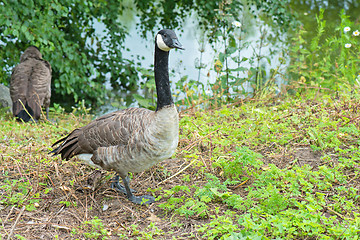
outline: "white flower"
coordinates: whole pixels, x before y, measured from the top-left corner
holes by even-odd
[[[345,48],[350,48],[352,46],[351,43],[347,43],[346,45],[345,43]]]
[[[238,21],[234,21],[233,20],[232,25],[236,27],[241,27],[242,24]]]
[[[359,36],[360,34],[360,32],[357,30],[356,29],[353,33],[353,36]]]
[[[345,27],[344,29],[344,33],[349,32],[351,30],[350,27]]]

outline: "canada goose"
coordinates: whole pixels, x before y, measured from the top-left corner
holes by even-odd
[[[42,55],[36,46],[29,46],[20,57],[20,63],[13,69],[10,84],[10,93],[13,104],[13,114],[18,120],[22,119],[25,123],[33,118],[36,122],[40,118],[41,112],[41,107],[45,105],[46,111],[46,116],[48,119],[48,115],[51,93],[51,76],[52,72],[51,65],[46,61],[42,59]]]
[[[131,193],[135,190],[130,189],[128,173],[131,172],[136,173],[144,171],[159,162],[172,156],[178,144],[178,133],[179,129],[178,114],[173,101],[170,89],[168,67],[168,61],[169,51],[173,48],[184,49],[178,40],[177,35],[171,30],[165,29],[158,32],[155,38],[155,51],[154,68],[157,96],[157,107],[155,111],[141,108],[130,108],[110,113],[96,119],[85,126],[74,130],[68,135],[54,143],[53,145],[62,144],[53,150],[54,155],[61,154],[61,158],[67,160],[75,156],[86,163],[100,167],[107,170],[113,170],[117,172],[113,186],[118,190],[126,194],[128,199],[134,203],[139,204],[149,204],[155,201],[154,197],[147,195],[135,196]],[[124,186],[119,184],[119,176],[123,179]]]

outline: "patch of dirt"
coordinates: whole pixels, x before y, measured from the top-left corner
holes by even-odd
[[[313,151],[311,147],[307,146],[308,147],[305,146],[303,147],[296,148],[295,152],[294,150],[294,157],[297,161],[297,164],[301,166],[305,165],[306,164],[312,166],[313,168],[317,168],[318,166],[322,164],[323,160],[322,162],[321,158],[323,154],[321,152],[317,152]]]
[[[282,169],[289,167],[295,164],[301,166],[305,165],[309,165],[315,169],[324,163],[322,159],[324,153],[320,151],[315,151],[309,146],[296,146],[278,147],[278,149],[273,149],[271,145],[264,150],[260,151],[264,158],[264,164],[273,164]],[[336,159],[331,159],[334,160]]]

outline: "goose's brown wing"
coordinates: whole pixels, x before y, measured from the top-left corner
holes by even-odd
[[[27,107],[29,111],[35,119],[39,119],[41,114],[41,106],[46,105],[44,106],[48,107],[50,103],[51,91],[50,87],[51,85],[51,68],[50,64],[46,61],[32,58],[29,59],[21,63],[14,68],[11,78],[10,88],[10,92],[13,103],[13,112],[16,117],[22,109],[23,111],[23,105]],[[22,105],[19,100],[24,104]]]
[[[85,126],[74,130],[70,134],[54,143],[53,146],[61,143],[61,145],[52,151],[53,155],[61,154],[62,159],[69,159],[76,155],[86,153],[93,154],[96,149],[100,147],[106,147],[120,145],[127,145],[131,137],[142,133],[147,127],[153,116],[154,112],[147,109],[139,108],[130,108],[123,110],[117,111],[103,116],[96,119]]]
[[[26,104],[26,100],[28,85],[28,81],[29,77],[31,74],[32,70],[31,66],[26,64],[21,63],[15,67],[12,72],[10,83],[10,93],[13,104],[13,113],[16,117],[22,109],[23,111],[22,103],[21,105],[20,100],[24,105]]]
[[[33,60],[31,64],[33,70],[30,76],[29,81],[27,96],[27,100],[29,107],[33,110],[35,119],[39,119],[41,114],[41,107],[43,106],[48,107],[50,103],[51,89],[50,90],[51,84],[51,68],[49,63],[43,60],[29,59],[28,61]]]

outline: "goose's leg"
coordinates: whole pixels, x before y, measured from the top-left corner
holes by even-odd
[[[127,177],[123,178],[122,177],[126,192],[127,198],[132,202],[138,204],[145,205],[150,204],[155,202],[155,198],[149,195],[137,196],[135,196],[133,195],[129,186],[129,178]]]
[[[116,175],[113,179],[111,184],[111,188],[113,188],[113,189],[122,193],[127,194],[125,187],[119,183],[119,179],[120,179],[119,175]],[[135,191],[137,190],[131,189],[129,190],[133,193],[137,192]],[[126,177],[128,182],[129,182],[129,178],[128,176]]]

